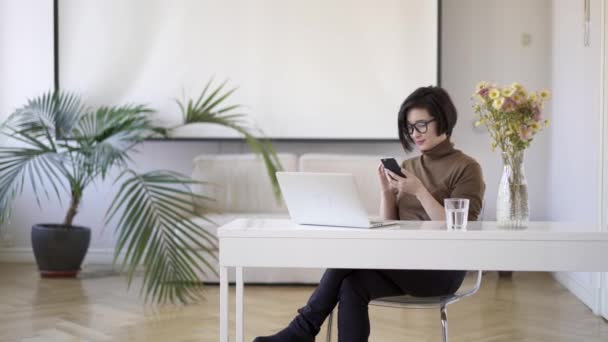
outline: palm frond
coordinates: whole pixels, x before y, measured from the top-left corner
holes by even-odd
[[[276,172],[282,169],[279,159],[269,140],[257,138],[254,133],[263,136],[262,132],[257,129],[249,127],[246,121],[246,115],[241,113],[235,113],[234,111],[242,107],[241,105],[230,105],[224,106],[223,103],[238,89],[234,88],[222,93],[227,81],[225,81],[214,89],[210,89],[213,80],[211,79],[206,85],[203,91],[195,102],[191,99],[182,101],[176,101],[182,113],[184,120],[183,124],[204,123],[209,123],[216,124],[233,129],[240,133],[244,136],[246,142],[252,151],[260,154],[266,167],[267,173],[271,181],[277,200],[280,200],[280,191],[276,176]]]
[[[266,168],[267,174],[271,181],[275,195],[279,200],[280,196],[280,190],[276,176],[276,171],[281,171],[281,165],[275,150],[269,140],[261,139],[256,138],[250,131],[252,130],[245,127],[231,119],[227,119],[221,116],[217,116],[206,122],[217,124],[231,128],[243,135],[247,143],[252,151],[259,154],[262,158]]]
[[[84,111],[84,107],[80,98],[75,94],[58,91],[56,92],[48,92],[38,97],[28,100],[26,105],[18,109],[10,115],[5,124],[13,129],[17,131],[27,131],[30,136],[38,137],[42,135],[50,139],[63,138],[69,135],[78,119]]]
[[[192,204],[194,198],[205,199],[205,197],[194,194],[189,190],[188,185],[198,183],[185,176],[169,171],[154,171],[142,174],[128,170],[118,177],[122,179],[122,184],[106,215],[108,224],[122,210],[116,226],[118,238],[115,253],[115,261],[120,258],[130,286],[138,266],[142,265],[144,269],[143,285],[141,289],[146,301],[153,300],[157,302],[178,301],[185,303],[198,298],[202,284],[196,274],[207,274],[207,269],[214,271],[209,259],[217,260],[217,241],[214,235],[206,231],[194,222],[193,218],[198,216]]]
[[[11,205],[16,196],[22,192],[25,184],[29,184],[33,190],[37,201],[40,206],[42,196],[50,197],[47,189],[50,185],[61,203],[60,187],[68,193],[67,185],[78,184],[66,166],[69,162],[70,156],[67,150],[57,143],[58,137],[68,136],[75,123],[81,117],[84,107],[79,97],[73,94],[60,92],[47,92],[41,96],[28,100],[27,104],[13,112],[0,128],[0,134],[7,136],[14,143],[14,147],[0,149],[0,225],[9,219]]]
[[[129,154],[134,146],[141,142],[147,137],[153,134],[154,129],[147,115],[153,111],[143,106],[121,106],[119,107],[101,107],[82,116],[75,127],[71,136],[77,146],[76,150],[78,155],[76,161],[80,169],[86,169],[94,178],[98,173],[104,178],[112,167],[116,165],[124,167],[129,159]]]
[[[51,197],[45,187],[50,184],[60,202],[61,202],[61,193],[60,188],[66,192],[65,176],[68,172],[63,165],[65,157],[52,148],[44,146],[39,141],[40,145],[31,144],[23,147],[0,147],[0,225],[9,220],[11,213],[12,201],[23,191],[24,185],[29,183],[32,188],[39,206],[41,203],[41,198],[43,193],[47,199]]]

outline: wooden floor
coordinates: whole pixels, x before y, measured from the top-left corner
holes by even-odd
[[[0,264],[0,341],[54,342],[59,341],[218,341],[218,286],[207,286],[207,300],[198,304],[185,306],[169,305],[158,307],[142,304],[135,290],[127,292],[125,279],[99,267],[88,267],[77,280],[58,280],[40,279],[32,266],[26,265]],[[515,273],[512,280],[499,279],[493,271],[484,276],[483,287],[477,295],[448,307],[450,341],[608,341],[608,323],[595,315],[567,291],[554,281],[549,273]],[[249,286],[245,288],[246,340],[250,341],[256,335],[272,333],[290,321],[298,307],[302,305],[312,291],[312,287]],[[370,341],[440,341],[439,314],[436,310],[402,310],[389,308],[371,307],[370,312],[372,331]]]

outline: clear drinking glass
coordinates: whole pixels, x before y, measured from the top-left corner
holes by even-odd
[[[468,219],[469,201],[468,199],[454,198],[444,199],[444,205],[446,217],[446,225],[448,230],[466,230],[467,223]]]

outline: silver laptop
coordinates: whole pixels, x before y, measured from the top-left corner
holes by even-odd
[[[291,218],[297,224],[366,228],[373,228],[395,224],[395,221],[370,221],[366,211],[359,197],[354,177],[352,174],[334,173],[283,172],[282,172],[276,172],[278,181]]]

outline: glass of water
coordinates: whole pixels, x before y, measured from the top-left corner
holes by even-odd
[[[468,219],[469,201],[468,199],[456,198],[449,198],[444,200],[444,205],[446,217],[446,225],[448,230],[466,230],[467,223]]]

